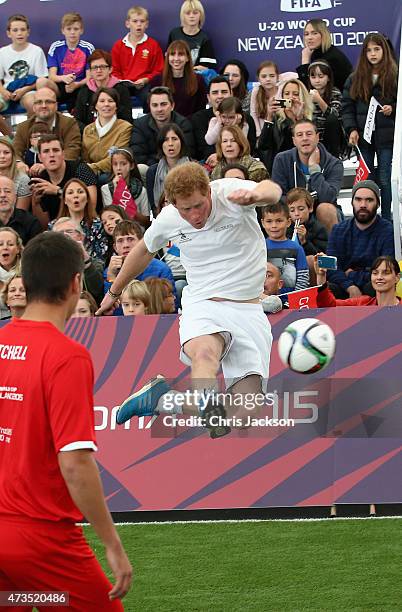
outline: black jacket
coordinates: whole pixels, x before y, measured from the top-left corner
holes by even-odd
[[[273,161],[277,153],[290,150],[294,147],[292,135],[292,126],[293,124],[287,117],[283,122],[279,124],[275,116],[273,122],[265,122],[259,138],[258,152],[258,156],[263,162],[267,168],[270,175],[272,174]]]
[[[24,210],[15,208],[13,213],[7,224],[4,225],[0,220],[0,227],[9,227],[15,230],[19,235],[24,245],[25,246],[30,239],[42,232],[42,228],[38,219],[30,213]]]
[[[191,118],[196,148],[196,160],[205,160],[212,154],[216,152],[215,145],[208,145],[205,140],[205,136],[208,130],[210,119],[214,117],[214,113],[212,108],[201,110],[193,114]],[[247,137],[250,145],[250,150],[251,156],[255,152],[256,142],[256,133],[254,120],[252,118],[248,113],[245,113],[249,129]]]
[[[345,56],[343,52],[333,45],[325,52],[320,48],[314,50],[311,57],[310,63],[320,59],[327,61],[331,67],[334,75],[334,85],[341,91],[343,90],[344,84],[348,76],[352,73],[353,67],[349,59]],[[308,81],[308,72],[309,64],[303,64],[296,69],[300,80],[305,84],[309,90]]]
[[[134,124],[130,143],[136,162],[151,165],[156,163],[160,160],[157,155],[157,138],[159,131],[155,121],[150,113],[134,120]],[[187,146],[187,152],[189,157],[195,157],[195,153],[194,138],[191,124],[189,120],[176,112],[172,111],[170,122],[174,123],[180,127],[184,134],[184,138]]]
[[[92,100],[94,93],[85,85],[79,89],[75,105],[74,115],[80,127],[81,132],[88,125],[95,120],[95,116],[92,111]],[[132,112],[132,105],[129,91],[126,85],[122,83],[116,83],[113,88],[119,93],[120,99],[117,115],[117,118],[133,123]]]
[[[305,225],[307,232],[306,239],[306,243],[302,245],[306,256],[309,255],[314,255],[320,252],[326,252],[328,240],[328,234],[326,229],[311,213],[309,219]],[[288,238],[292,238],[294,227],[294,223],[292,223],[287,232]]]
[[[381,89],[378,85],[374,85],[371,93],[381,105],[391,105],[393,110],[390,116],[386,116],[377,108],[375,119],[375,129],[373,133],[372,141],[376,148],[392,148],[394,137],[395,124],[396,102],[396,88],[395,95],[387,99],[382,97],[381,93]],[[363,139],[363,135],[369,104],[360,99],[353,100],[350,95],[350,89],[352,84],[353,74],[346,81],[343,93],[342,104],[342,119],[344,127],[348,135],[354,130],[359,131],[359,145]]]

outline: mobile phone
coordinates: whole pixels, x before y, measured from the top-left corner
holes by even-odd
[[[332,270],[336,270],[337,268],[337,256],[318,255],[317,261],[318,265],[319,268]]]
[[[276,101],[281,108],[291,108],[292,106],[292,100],[288,99],[277,99]]]
[[[34,178],[31,178],[28,183],[29,186],[35,185],[37,183],[38,177]]]

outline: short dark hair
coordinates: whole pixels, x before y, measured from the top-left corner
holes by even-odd
[[[181,129],[177,124],[173,123],[168,123],[163,126],[158,133],[157,138],[157,152],[161,159],[164,155],[163,150],[163,144],[169,131],[173,131],[179,139],[181,143],[180,156],[182,157],[187,155],[187,148],[183,131]]]
[[[294,136],[296,128],[299,126],[297,125],[306,124],[310,124],[314,129],[316,133],[318,132],[317,127],[317,125],[311,120],[307,118],[303,118],[305,119],[300,119],[295,122],[292,127],[292,135]]]
[[[388,271],[393,271],[397,275],[401,275],[400,267],[398,261],[394,258],[390,256],[382,255],[384,256],[378,256],[373,262],[370,269],[370,274],[375,270],[384,262]]]
[[[262,219],[264,219],[265,215],[268,214],[283,213],[286,217],[288,220],[290,217],[289,208],[287,204],[284,202],[280,201],[276,203],[272,203],[267,205],[262,208],[261,215]]]
[[[116,103],[117,109],[119,108],[120,100],[120,96],[117,90],[113,88],[104,87],[100,87],[94,94],[92,98],[91,103],[92,108],[96,108],[95,107],[101,94],[104,93],[111,97],[114,101]]]
[[[140,240],[143,236],[141,226],[136,222],[129,219],[127,220],[123,220],[117,223],[113,231],[112,238],[113,236],[113,244],[118,236],[134,235]]]
[[[230,93],[231,91],[231,86],[229,81],[227,77],[225,77],[222,75],[217,75],[211,79],[208,85],[208,93],[210,93],[211,86],[214,84],[218,84],[223,82],[228,84],[229,89]]]
[[[26,24],[28,31],[30,28],[29,21],[27,17],[25,15],[21,14],[15,14],[11,16],[10,16],[7,21],[7,31],[9,31],[11,27],[11,23],[18,21],[24,22]]]
[[[88,57],[88,64],[91,69],[91,64],[95,61],[100,60],[104,60],[111,69],[112,65],[112,58],[111,53],[108,52],[102,49],[95,49],[93,53]]]
[[[150,104],[151,99],[153,95],[167,95],[170,103],[173,105],[174,104],[174,100],[173,95],[171,91],[168,87],[162,86],[157,86],[155,87],[154,87],[149,91],[147,99],[148,105]]]
[[[72,281],[76,274],[82,274],[84,269],[84,261],[82,249],[78,243],[60,232],[44,232],[31,239],[24,250],[22,258],[21,271],[28,304],[32,302],[43,302],[53,304],[61,304],[66,298],[67,292]]]
[[[226,165],[222,168],[221,177],[221,178],[225,178],[227,171],[234,169],[240,170],[244,175],[245,180],[249,180],[249,172],[247,168],[243,164],[237,163],[231,163]]]
[[[58,135],[54,134],[47,133],[41,135],[39,140],[38,143],[38,151],[40,154],[41,150],[41,145],[47,143],[49,143],[55,141],[59,142],[60,146],[61,146],[62,150],[64,149],[62,140],[61,139]]]

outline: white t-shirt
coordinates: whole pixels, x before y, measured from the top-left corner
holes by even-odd
[[[48,72],[46,58],[42,48],[29,42],[27,47],[21,51],[14,50],[11,45],[0,48],[0,79],[4,82],[5,88],[12,81],[29,75],[33,75],[39,77],[44,77],[48,76]]]
[[[202,300],[215,297],[237,300],[247,300],[256,298],[262,293],[266,270],[266,249],[265,240],[257,220],[255,206],[240,206],[229,201],[227,197],[230,193],[238,189],[253,189],[257,184],[253,182],[227,178],[214,181],[210,184],[212,199],[212,208],[211,213],[204,227],[198,230],[181,217],[174,205],[165,206],[143,236],[146,247],[152,253],[156,252],[170,240],[180,249],[180,260],[186,271],[188,286],[184,288],[182,302],[184,307]]]

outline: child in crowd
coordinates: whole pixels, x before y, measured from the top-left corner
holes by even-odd
[[[259,66],[257,70],[257,77],[260,84],[253,88],[250,98],[250,113],[254,120],[256,128],[256,135],[259,136],[264,125],[264,122],[267,118],[267,109],[269,101],[274,98],[277,92],[277,86],[279,78],[279,71],[277,65],[271,61],[264,61]]]
[[[49,76],[60,102],[67,102],[71,108],[73,107],[80,87],[86,84],[86,80],[89,75],[88,57],[94,52],[94,46],[90,43],[81,39],[84,29],[83,20],[80,14],[75,12],[66,13],[62,18],[61,23],[61,31],[64,37],[64,40],[58,40],[51,44],[48,54],[48,60]]]
[[[313,214],[313,209],[314,201],[312,196],[305,188],[294,188],[289,191],[286,196],[286,202],[289,208],[290,217],[292,222],[287,233],[293,240],[296,235],[298,240],[304,249],[310,273],[310,282],[313,286],[316,283],[314,264],[314,255],[319,252],[326,251],[328,236],[326,228],[319,222]]]
[[[38,78],[42,76],[42,86],[46,84],[48,72],[46,62],[46,58],[42,49],[38,46],[28,42],[30,32],[29,21],[25,15],[16,14],[8,18],[7,25],[7,35],[12,44],[0,48],[0,99],[0,111],[7,109],[11,103],[21,104],[30,116],[33,112],[33,92],[36,88]]]
[[[49,134],[49,127],[47,123],[41,122],[39,121],[32,124],[29,130],[30,148],[24,151],[23,156],[23,161],[29,168],[35,164],[40,162],[38,155],[39,155],[38,145],[40,137],[45,134]]]
[[[103,206],[108,207],[113,203],[125,208],[128,216],[138,222],[144,230],[150,225],[150,208],[146,189],[144,188],[138,168],[131,150],[127,148],[118,148],[116,147],[111,149],[111,159],[112,173],[111,180],[101,188]],[[121,193],[120,203],[117,200],[116,188],[121,178],[125,180],[129,194],[125,192]],[[127,199],[131,195],[136,207],[132,208],[128,205]],[[134,211],[134,215],[130,215],[130,211]]]
[[[344,87],[342,103],[342,120],[351,145],[358,145],[370,172],[369,179],[375,180],[381,189],[381,216],[391,221],[391,167],[395,126],[398,68],[388,43],[384,36],[378,33],[369,33],[364,40],[359,60],[356,69],[348,78]],[[363,135],[366,131],[366,122],[372,98],[379,104],[374,111],[374,120],[371,124],[372,128],[367,130],[370,134]],[[374,159],[377,155],[377,171],[374,173]],[[370,136],[371,142],[366,141]]]
[[[300,290],[309,287],[309,272],[306,257],[303,248],[298,242],[288,239],[286,234],[291,222],[288,205],[279,201],[278,203],[265,206],[262,210],[262,225],[268,237],[266,240],[267,250],[267,260],[277,266],[281,271],[281,277],[284,282],[284,286],[280,289],[280,293],[287,293],[291,291]]]
[[[119,222],[123,220],[130,220],[126,212],[121,206],[112,204],[112,205],[104,207],[100,213],[100,217],[105,234],[107,237],[108,245],[108,249],[105,256],[105,265],[108,266],[110,259],[114,253],[113,242],[113,233],[114,229]]]
[[[184,40],[190,48],[192,61],[194,66],[194,70],[200,71],[204,71],[208,69],[216,69],[217,63],[212,43],[208,35],[202,28],[205,22],[205,12],[202,3],[198,0],[185,0],[181,6],[180,15],[181,27],[174,28],[169,34],[168,45],[177,40]]]
[[[150,293],[150,301],[149,314],[172,314],[176,313],[175,298],[172,282],[164,278],[149,277],[145,281]]]
[[[94,298],[88,291],[82,291],[74,312],[73,317],[86,318],[95,316],[95,313],[98,307]]]
[[[151,298],[151,296],[146,282],[134,279],[123,289],[120,300],[124,316],[133,316],[149,314]]]
[[[149,18],[148,11],[142,7],[136,6],[128,10],[125,24],[129,32],[122,40],[118,40],[113,46],[112,53],[113,75],[119,79],[127,82],[131,94],[139,97],[143,105],[147,104],[148,87],[149,81],[158,74],[162,73],[164,62],[162,51],[157,41],[149,37],[145,32],[149,25]]]
[[[207,144],[214,145],[218,142],[223,128],[229,126],[236,125],[241,128],[250,145],[251,152],[254,151],[256,143],[256,136],[254,130],[250,131],[246,118],[246,116],[238,99],[234,97],[229,97],[222,100],[218,106],[216,115],[210,119],[207,132],[205,135],[205,140]]]
[[[244,180],[249,180],[249,173],[247,168],[243,165],[239,163],[228,163],[222,170],[221,178],[238,178]]]
[[[313,114],[313,120],[316,125],[321,141],[329,152],[337,158],[341,151],[343,135],[340,119],[342,93],[334,85],[332,67],[324,60],[317,60],[310,64],[308,71],[310,93],[314,105]]]

